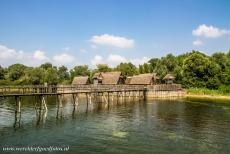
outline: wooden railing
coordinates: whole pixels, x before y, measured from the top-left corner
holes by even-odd
[[[146,86],[142,85],[78,85],[74,86],[72,85],[68,85],[48,86],[40,85],[34,86],[36,85],[30,86],[0,86],[0,96],[6,96],[27,95],[44,95],[65,94],[79,93],[100,92],[108,92],[137,91],[151,90],[152,91],[175,91],[182,90],[182,88],[180,84],[159,84],[157,85],[150,85]]]
[[[126,91],[142,91],[146,88],[144,86],[140,85],[79,85],[75,86],[69,85],[49,86],[40,85],[34,86],[0,86],[0,96],[23,95],[43,95],[48,94],[46,95],[61,94],[79,93],[82,92],[107,92]]]
[[[158,84],[156,85],[148,85],[147,88],[148,90],[157,91],[175,91],[182,90],[182,88],[181,84]]]

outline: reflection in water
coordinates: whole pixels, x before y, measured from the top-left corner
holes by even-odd
[[[47,114],[48,110],[38,109],[40,110],[36,110],[36,117],[37,119],[36,122],[37,120],[36,124],[37,126],[41,124],[45,124],[47,116]]]
[[[14,124],[14,128],[20,128],[21,126],[22,121],[21,120],[21,112],[18,112],[16,109],[15,114],[15,119]]]
[[[92,102],[88,99],[88,107],[86,95],[79,97],[79,101],[76,105],[72,96],[62,98],[62,103],[54,97],[47,97],[47,108],[50,110],[41,110],[38,103],[38,110],[34,110],[34,98],[23,99],[21,113],[15,112],[15,107],[11,105],[16,101],[10,99],[0,104],[0,137],[1,135],[0,145],[26,146],[33,145],[46,146],[52,144],[57,145],[68,145],[71,149],[68,153],[132,153],[136,154],[143,153],[220,153],[229,153],[230,149],[230,104],[215,103],[181,100],[163,100],[139,101],[136,97],[118,98],[110,96],[107,103],[103,102],[103,97],[97,98],[92,97]],[[13,131],[12,124],[21,131]],[[9,121],[12,116],[13,121]],[[23,118],[23,127],[21,127]],[[38,125],[43,127],[35,127]]]

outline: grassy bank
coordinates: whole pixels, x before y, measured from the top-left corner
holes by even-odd
[[[228,91],[224,91],[220,89],[216,90],[214,90],[203,88],[188,88],[190,89],[186,89],[187,93],[187,96],[190,97],[195,97],[199,98],[201,97],[205,98],[209,98],[213,99],[211,98],[217,99],[215,98],[219,99],[217,98],[222,99],[230,99],[230,93]]]
[[[225,91],[220,89],[216,90],[214,90],[203,88],[190,88],[186,90],[188,94],[204,95],[219,96],[230,96],[230,94],[226,89]]]

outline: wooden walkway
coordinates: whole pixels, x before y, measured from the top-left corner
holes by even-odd
[[[70,86],[72,85],[66,86],[43,86],[39,85],[41,86],[0,86],[0,97],[19,96],[27,96],[46,95],[52,95],[69,94],[88,93],[94,93],[113,92],[124,92],[139,91],[143,91],[145,90],[145,86],[141,85],[96,85],[98,86],[92,85],[86,85]]]

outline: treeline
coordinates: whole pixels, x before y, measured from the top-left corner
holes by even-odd
[[[152,58],[146,63],[137,67],[131,63],[121,63],[115,67],[111,68],[105,64],[98,64],[96,69],[91,69],[86,65],[76,66],[69,71],[65,66],[58,67],[54,66],[50,63],[45,63],[38,67],[30,67],[20,64],[14,64],[6,68],[0,67],[0,85],[21,85],[32,84],[37,85],[47,83],[51,85],[59,84],[70,84],[75,76],[83,76],[87,75],[92,79],[93,74],[98,72],[121,71],[124,76],[132,76],[137,74],[146,73],[156,73],[162,78],[168,73],[175,75],[177,83],[181,83],[186,88],[192,87],[196,87],[207,88],[212,89],[229,88],[230,82],[230,51],[226,54],[222,52],[217,52],[210,56],[198,51],[193,51],[182,55],[174,56],[173,54],[169,54],[164,57],[158,58]]]

